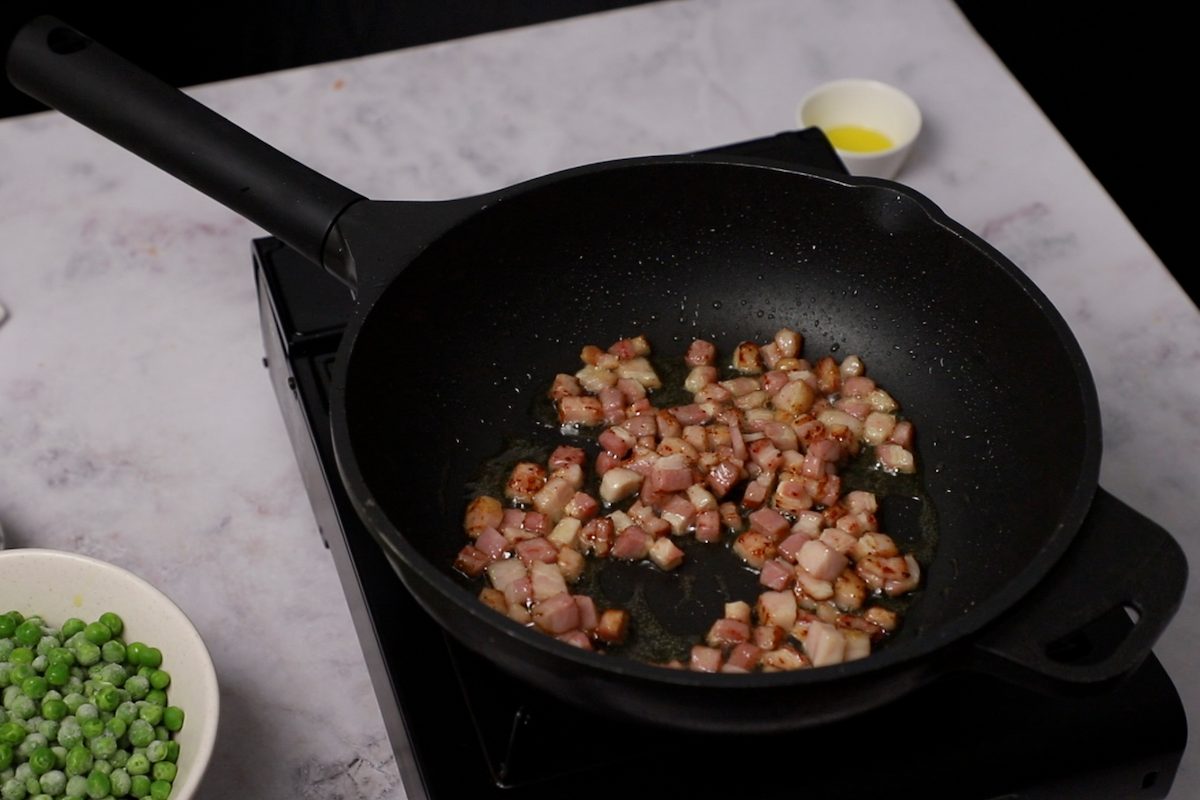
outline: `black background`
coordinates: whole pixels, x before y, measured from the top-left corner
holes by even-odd
[[[1192,35],[1167,4],[1110,4],[1104,12],[1094,3],[976,0],[957,0],[959,7],[1049,117],[1195,301],[1200,291],[1185,236],[1193,222],[1188,194],[1200,139],[1184,120],[1197,93],[1182,78],[1192,72]],[[217,2],[202,4],[84,3],[18,0],[0,7],[0,31],[4,42],[21,22],[38,13],[54,13],[172,84],[183,86],[461,37],[483,32],[636,4],[635,0],[334,0]],[[40,107],[5,83],[0,90],[0,117],[32,112]]]

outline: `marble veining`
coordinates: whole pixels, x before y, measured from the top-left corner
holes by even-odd
[[[321,544],[265,371],[247,243],[260,229],[55,113],[0,121],[0,298],[11,314],[0,330],[0,518],[10,545],[71,549],[119,563],[167,591],[196,624],[214,655],[222,687],[222,735],[201,798],[405,798],[332,562]],[[1200,563],[1195,517],[1200,478],[1191,463],[1200,443],[1200,316],[1104,192],[949,1],[893,3],[771,0],[677,0],[352,60],[198,87],[190,93],[260,137],[367,196],[385,199],[441,199],[483,192],[566,167],[610,158],[692,150],[789,129],[798,99],[819,81],[846,76],[873,76],[905,87],[924,109],[926,126],[901,179],[1007,255],[1047,294],[1080,342],[1095,376],[1104,422],[1103,486],[1175,533],[1196,565]],[[1194,658],[1200,644],[1200,601],[1194,581],[1178,617],[1157,649],[1191,710],[1200,706]],[[1200,794],[1200,761],[1191,749],[1185,756],[1172,798]]]

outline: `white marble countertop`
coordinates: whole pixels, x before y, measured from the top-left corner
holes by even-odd
[[[11,545],[78,550],[125,566],[167,591],[195,622],[212,651],[222,684],[222,732],[203,798],[404,798],[333,563],[320,541],[265,370],[248,251],[256,227],[56,113],[0,121],[0,300],[11,314],[0,330],[0,519]],[[791,0],[690,0],[653,5],[198,88],[193,95],[263,138],[369,197],[441,199],[488,190],[559,168],[615,157],[704,148],[788,129],[797,99],[818,81],[845,76],[875,77],[905,87],[922,106],[927,124],[902,179],[1010,256],[1054,300],[1083,346],[1097,381],[1106,435],[1101,485],[1173,532],[1199,566],[1200,536],[1191,523],[1200,497],[1200,474],[1191,463],[1200,443],[1200,315],[1093,178],[950,2],[795,2]],[[1199,708],[1200,602],[1194,580],[1182,610],[1156,649],[1190,709]],[[1200,756],[1188,750],[1171,797],[1200,797]]]

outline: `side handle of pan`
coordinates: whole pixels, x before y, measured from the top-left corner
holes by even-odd
[[[1162,528],[1099,488],[1088,515],[1068,552],[1029,596],[975,642],[975,669],[1039,690],[1060,691],[1066,688],[1102,687],[1132,672],[1141,664],[1181,603],[1188,573],[1185,555],[1176,541]]]
[[[55,18],[43,15],[25,24],[11,41],[6,60],[7,75],[17,88],[74,119],[171,174],[268,230],[312,261],[324,266],[326,237],[341,213],[363,197],[283,154],[181,92],[149,74]]]

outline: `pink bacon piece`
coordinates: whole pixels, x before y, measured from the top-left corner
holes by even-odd
[[[689,346],[685,358],[685,363],[689,366],[708,366],[714,363],[716,355],[716,348],[712,343],[704,340],[696,339]]]
[[[548,633],[556,635],[565,633],[579,627],[580,618],[579,609],[571,595],[564,592],[534,604],[532,611],[533,622],[536,626]]]
[[[558,401],[560,421],[564,424],[574,424],[586,426],[595,426],[603,423],[605,418],[603,405],[597,397],[587,396],[574,397],[568,396]]]
[[[632,525],[623,530],[617,537],[610,554],[613,558],[636,561],[646,558],[649,553],[652,538],[640,526]]]
[[[744,622],[728,618],[717,619],[708,631],[705,640],[708,646],[714,648],[727,648],[749,640],[751,631],[750,626]]]

